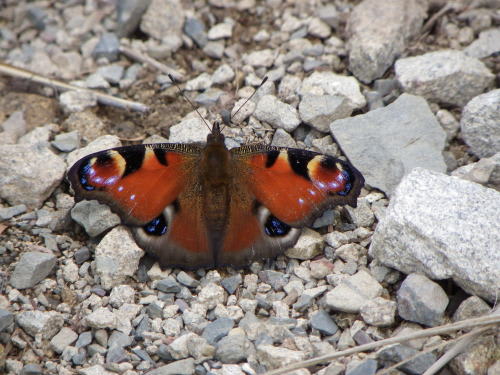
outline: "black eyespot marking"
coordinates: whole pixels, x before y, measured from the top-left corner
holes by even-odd
[[[303,153],[298,150],[293,150],[293,152],[288,150],[288,158],[290,165],[292,169],[296,174],[301,176],[305,178],[306,180],[310,180],[307,166],[309,162],[315,155],[311,155],[308,153]]]
[[[173,206],[174,213],[178,213],[181,209],[179,201],[177,199],[172,202],[172,208]]]
[[[79,180],[81,185],[84,190],[91,191],[95,190],[95,187],[89,184],[88,179],[89,170],[91,169],[90,161],[89,161],[80,168],[79,173]]]
[[[274,216],[270,215],[266,221],[264,225],[265,232],[268,236],[273,237],[285,236],[286,235],[290,232],[291,228],[291,227]]]
[[[160,236],[165,234],[167,230],[167,223],[163,214],[161,214],[161,215],[151,221],[145,225],[144,226],[143,228],[147,234],[155,236]]]
[[[122,178],[134,172],[139,169],[142,165],[144,159],[145,153],[145,148],[138,148],[131,152],[126,153],[118,151],[123,158],[126,162],[125,169]]]
[[[320,165],[322,168],[332,170],[330,169],[335,169],[337,168],[336,163],[337,160],[334,158],[330,156],[326,156],[326,154],[321,160]]]
[[[161,149],[155,148],[154,151],[156,157],[159,163],[166,166],[168,165],[168,163],[166,159],[166,153],[167,151]]]
[[[269,168],[273,166],[279,156],[279,154],[280,152],[276,150],[272,150],[267,153],[266,168]]]

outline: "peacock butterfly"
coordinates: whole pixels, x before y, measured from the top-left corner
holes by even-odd
[[[295,244],[301,232],[301,227],[309,225],[328,208],[347,204],[355,208],[364,180],[363,175],[349,163],[330,156],[304,150],[256,144],[230,149],[226,147],[219,123],[214,123],[205,145],[193,144],[151,144],[120,147],[91,154],[77,161],[68,172],[69,180],[75,192],[76,200],[95,199],[110,206],[131,229],[138,245],[157,258],[162,266],[178,266],[183,268],[214,267],[225,265],[242,267],[257,259],[276,256]]]

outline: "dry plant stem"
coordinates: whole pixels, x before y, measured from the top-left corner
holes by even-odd
[[[97,100],[100,104],[107,105],[130,110],[142,112],[146,112],[150,109],[147,106],[141,103],[115,97],[89,89],[76,86],[42,76],[33,72],[0,62],[0,74],[4,74],[12,77],[25,79],[33,82],[54,88],[60,91],[70,91],[70,90],[90,92],[96,96]]]
[[[491,329],[489,327],[482,328],[476,329],[456,339],[453,346],[425,371],[423,375],[434,375],[440,370],[449,362],[455,357],[460,354],[465,350],[470,347],[470,344],[481,335]]]
[[[176,70],[144,54],[130,48],[122,46],[121,45],[119,49],[122,54],[127,56],[132,59],[145,63],[155,68],[163,73],[173,76],[176,80],[181,82],[185,80],[182,74]]]
[[[489,315],[483,317],[464,320],[454,323],[426,329],[403,336],[393,337],[386,339],[377,341],[346,350],[325,355],[308,360],[295,363],[285,367],[267,372],[263,375],[275,375],[284,374],[297,369],[312,366],[323,363],[326,363],[336,358],[367,351],[373,350],[385,345],[404,342],[419,338],[443,334],[467,328],[486,326],[493,326],[500,323],[500,315]]]
[[[429,347],[387,368],[378,371],[375,375],[385,375],[405,364],[424,354],[440,349],[446,346],[455,345],[441,357],[430,367],[426,371],[423,375],[433,375],[448,363],[452,358],[461,352],[456,352],[452,357],[447,354],[453,352],[455,348],[460,346],[461,351],[466,348],[468,344],[482,334],[492,329],[489,327],[483,327],[445,342],[440,343],[431,347]],[[439,363],[439,368],[435,365]]]

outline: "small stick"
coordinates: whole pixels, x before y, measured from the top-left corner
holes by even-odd
[[[184,78],[182,74],[176,70],[144,54],[137,51],[124,46],[120,46],[119,50],[123,54],[133,59],[147,64],[170,76],[174,77],[176,81],[183,82]]]
[[[443,334],[467,328],[483,326],[492,326],[500,323],[500,315],[490,315],[482,317],[469,319],[450,324],[440,326],[426,329],[403,336],[399,336],[377,341],[341,351],[321,356],[289,365],[282,368],[266,372],[264,375],[276,375],[285,374],[294,370],[328,362],[336,358],[367,351],[373,350],[385,345],[404,342],[419,338]]]
[[[12,77],[25,79],[40,84],[52,87],[60,91],[68,91],[72,90],[79,91],[85,91],[90,92],[96,96],[98,102],[102,104],[141,112],[145,112],[149,110],[149,107],[141,103],[115,97],[89,89],[76,86],[42,76],[36,73],[7,64],[0,62],[0,74],[4,74]]]

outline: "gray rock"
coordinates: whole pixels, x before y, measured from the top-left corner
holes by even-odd
[[[480,158],[491,156],[500,151],[500,88],[475,97],[464,107],[460,124],[464,140],[470,147],[472,152]]]
[[[114,287],[111,291],[109,298],[109,304],[114,307],[118,308],[126,303],[133,303],[135,295],[135,289],[128,285],[119,285]]]
[[[395,64],[396,77],[406,93],[423,96],[428,100],[451,105],[463,106],[471,99],[480,94],[494,82],[494,76],[480,60],[467,56],[463,52],[454,50],[444,50],[427,53],[419,56],[398,59]]]
[[[26,132],[27,128],[26,122],[24,118],[24,111],[16,111],[10,115],[8,119],[3,122],[0,126],[4,130],[0,134],[0,144],[15,144],[19,138],[23,136]]]
[[[481,158],[478,162],[465,165],[465,166],[458,168],[452,172],[452,176],[459,177],[463,179],[490,187],[499,190],[500,186],[500,152],[499,152],[489,158]]]
[[[63,327],[50,341],[51,347],[56,353],[61,354],[66,347],[70,345],[77,340],[78,336],[73,330],[67,327]]]
[[[163,42],[168,49],[173,52],[177,50],[182,44],[182,30],[185,17],[185,13],[180,1],[178,0],[152,0],[141,20],[140,28],[145,33]]]
[[[366,98],[361,94],[359,82],[353,77],[348,77],[329,72],[315,72],[303,80],[299,90],[298,91],[301,96],[310,95],[319,95],[342,96],[348,99],[349,105],[354,109],[358,109],[364,107],[366,104]]]
[[[496,356],[498,345],[493,335],[488,335],[476,339],[473,344],[469,345],[463,352],[451,360],[449,366],[451,372],[455,374],[486,374],[489,366]],[[498,375],[494,373],[493,375]]]
[[[71,211],[71,218],[84,227],[88,235],[92,237],[95,237],[112,228],[120,224],[121,222],[120,217],[112,212],[110,208],[106,205],[94,200],[89,201],[84,200],[75,204]]]
[[[17,314],[15,318],[16,322],[25,332],[34,337],[39,334],[45,339],[51,339],[62,327],[64,323],[64,319],[61,314],[53,311],[46,312],[38,311],[24,311]]]
[[[288,365],[292,363],[301,361],[305,359],[306,355],[303,351],[296,351],[281,347],[275,347],[272,345],[258,345],[257,348],[257,360],[269,370],[283,367]]]
[[[188,81],[185,86],[185,90],[190,91],[194,91],[205,90],[209,89],[212,83],[211,77],[208,73],[204,72],[202,73],[196,77]]]
[[[23,253],[12,274],[10,280],[10,284],[17,289],[24,289],[32,287],[45,278],[51,273],[56,264],[57,258],[52,254],[36,251],[28,252]]]
[[[184,23],[183,29],[184,33],[194,41],[198,47],[203,48],[207,44],[208,40],[207,34],[205,29],[205,25],[199,20],[197,18],[187,17]]]
[[[181,291],[181,288],[179,284],[171,275],[166,278],[158,281],[155,285],[156,289],[157,289],[165,293],[177,293]]]
[[[225,46],[223,41],[209,41],[205,46],[202,51],[208,56],[214,59],[221,59],[224,53]]]
[[[215,358],[223,363],[238,363],[243,361],[248,358],[249,350],[251,344],[244,334],[233,334],[223,338],[218,342],[215,354]]]
[[[403,371],[415,375],[424,373],[436,360],[436,355],[431,352],[418,355],[419,351],[411,347],[399,344],[394,344],[385,347],[377,352],[377,360],[387,362],[392,365],[392,364],[397,363],[415,355],[417,357],[403,364],[399,368]]]
[[[10,312],[6,310],[2,309],[0,309],[0,332],[1,332],[8,328],[14,321],[14,315]]]
[[[331,309],[351,313],[358,313],[365,303],[369,300],[379,296],[382,292],[382,287],[366,270],[361,270],[343,281],[337,286],[326,294],[325,299],[325,305]]]
[[[119,53],[120,43],[115,33],[106,32],[101,35],[99,41],[95,47],[92,52],[92,57],[97,60],[101,58],[106,58],[110,62],[115,61],[119,58]]]
[[[387,69],[392,65],[393,61],[405,51],[409,41],[412,37],[418,34],[426,16],[427,8],[427,3],[416,0],[403,1],[393,0],[381,2],[374,0],[364,0],[353,9],[349,17],[347,29],[350,36],[348,41],[349,57],[349,70],[361,81],[368,83],[382,76]]]
[[[234,71],[229,64],[222,64],[216,69],[212,75],[211,79],[213,84],[223,84],[229,82],[233,80],[235,76],[235,72]]]
[[[112,329],[116,328],[117,324],[118,324],[117,320],[117,316],[107,308],[101,307],[89,314],[85,316],[84,321],[87,326],[93,328],[97,328],[97,329],[101,328]]]
[[[500,53],[500,28],[494,28],[487,30],[483,31],[478,35],[480,36],[462,51],[469,56],[480,59],[486,57],[496,54]]]
[[[50,143],[60,151],[65,152],[70,152],[76,149],[80,146],[80,136],[78,131],[71,131],[73,132],[59,134],[55,136],[54,140]]]
[[[265,270],[259,272],[259,278],[265,283],[269,284],[276,291],[282,290],[284,286],[288,283],[288,279],[284,273],[272,270]]]
[[[365,304],[361,307],[360,312],[363,319],[367,324],[379,327],[384,327],[391,326],[395,321],[395,317],[397,305],[396,302],[380,297],[376,297]]]
[[[31,364],[26,364],[22,369],[20,373],[20,375],[43,375],[43,369],[41,365],[40,364],[30,363]]]
[[[201,106],[208,107],[215,105],[225,93],[224,91],[216,88],[210,88],[195,97],[194,101],[197,105]]]
[[[228,334],[230,330],[234,327],[234,321],[229,318],[221,317],[210,323],[206,326],[202,333],[202,337],[206,339],[209,344],[214,345],[220,340]]]
[[[108,82],[115,85],[119,83],[123,76],[124,72],[124,67],[120,65],[116,64],[111,64],[113,65],[108,65],[100,67],[97,70],[97,74],[98,74],[102,77]]]
[[[219,39],[230,38],[232,35],[233,26],[234,26],[233,22],[223,22],[212,26],[208,32],[208,39],[211,40],[215,40]]]
[[[432,327],[442,323],[445,309],[448,304],[449,300],[445,292],[438,284],[433,282],[423,275],[419,274],[410,274],[403,282],[397,293],[398,313],[403,319]]]
[[[107,89],[111,86],[110,85],[106,79],[100,74],[96,72],[89,75],[85,80],[85,87],[89,88],[90,89]]]
[[[293,247],[286,250],[285,255],[290,258],[298,259],[303,260],[309,260],[322,253],[324,246],[324,240],[322,236],[317,232],[313,230],[308,228],[304,228],[297,242]]]
[[[221,285],[230,295],[234,293],[241,283],[242,281],[242,277],[240,273],[225,278],[221,280]]]
[[[107,371],[102,365],[98,364],[97,364],[92,366],[79,370],[79,375],[114,375],[115,373],[116,372]]]
[[[95,251],[96,273],[100,278],[101,285],[104,289],[109,290],[114,286],[122,284],[127,278],[134,275],[138,268],[140,258],[144,255],[144,251],[137,246],[128,229],[122,226],[118,226],[110,231],[100,242],[97,246]]]
[[[25,213],[27,209],[26,205],[22,204],[13,206],[10,207],[0,208],[0,222],[3,221],[8,220],[15,216]]]
[[[75,261],[77,264],[81,264],[90,259],[91,254],[89,249],[87,247],[83,247],[75,251],[74,257]]]
[[[290,132],[296,129],[300,123],[300,120],[296,109],[288,104],[282,102],[272,95],[264,95],[259,101],[255,110],[254,115],[259,120],[267,123],[275,128],[281,128],[289,132]]]
[[[383,264],[408,274],[416,272],[425,274],[432,279],[446,279],[451,278],[468,293],[480,296],[490,301],[495,301],[500,280],[500,254],[497,250],[500,246],[500,232],[497,224],[500,220],[500,192],[464,180],[417,168],[404,178],[391,199],[384,218],[378,225],[372,239],[369,254]]]
[[[246,64],[248,64],[256,68],[263,67],[268,68],[272,66],[275,58],[275,52],[270,49],[262,49],[264,50],[255,51],[244,55],[243,58]]]
[[[72,91],[67,91],[59,95],[59,101],[60,105],[65,113],[81,112],[88,108],[93,107],[97,105],[97,96],[92,92],[85,90],[70,90]]]
[[[65,164],[63,160],[48,149],[47,144],[40,143],[32,146],[23,144],[7,145],[0,145],[0,198],[4,199],[11,205],[25,204],[29,208],[39,208],[61,182],[64,176],[65,169]]]
[[[333,335],[338,331],[338,327],[335,323],[331,317],[327,312],[323,310],[319,310],[319,311],[312,315],[310,321],[312,328],[316,329],[325,335],[329,336]]]
[[[271,145],[280,147],[284,147],[297,148],[297,145],[294,139],[289,133],[282,129],[277,129],[274,134],[272,140]]]
[[[170,127],[170,131],[169,142],[174,143],[187,143],[206,142],[207,137],[210,132],[203,120],[197,116],[185,119],[184,119],[179,123]]]
[[[299,113],[303,122],[310,125],[315,129],[321,132],[328,132],[330,123],[335,120],[347,117],[351,115],[353,109],[350,102],[346,97],[338,95],[304,95],[299,105]]]
[[[163,366],[157,368],[153,370],[148,372],[148,375],[191,375],[195,373],[195,363],[193,358],[187,358],[181,360],[175,361]]]
[[[122,346],[113,346],[108,349],[108,350],[106,354],[106,363],[121,363],[129,360],[128,354],[127,353]]]
[[[200,284],[198,280],[197,280],[187,273],[183,271],[181,271],[177,276],[177,281],[182,284],[191,288],[195,288],[196,287]]]
[[[131,35],[137,28],[141,20],[143,14],[149,5],[151,0],[123,0],[116,3],[117,23],[118,35],[121,37],[126,37]]]
[[[360,362],[356,362],[354,363],[350,362],[347,366],[345,373],[345,375],[368,375],[375,374],[377,369],[378,365],[377,361],[373,359],[367,359]]]
[[[76,340],[75,347],[78,348],[82,348],[87,346],[91,344],[92,340],[92,332],[90,331],[85,331],[87,332],[82,332],[78,337],[77,342]]]
[[[491,307],[480,298],[476,296],[471,296],[463,301],[459,306],[453,315],[453,321],[457,321],[479,317],[487,314],[491,312]]]
[[[373,187],[378,188],[391,195],[403,176],[416,167],[422,167],[441,172],[446,172],[446,165],[442,156],[446,135],[432,113],[426,101],[422,98],[407,94],[403,94],[393,103],[383,108],[350,118],[337,120],[332,123],[330,128],[332,133],[351,162],[363,173],[366,183]]]

